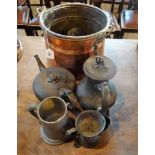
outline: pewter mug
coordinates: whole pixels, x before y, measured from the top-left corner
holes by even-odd
[[[34,104],[29,107],[28,110],[31,114],[40,120],[41,126],[40,132],[42,138],[46,143],[55,145],[63,143],[64,136],[66,131],[65,130],[65,126],[67,122],[68,119],[67,114],[67,105],[64,100],[58,97],[49,97],[45,99],[38,105]]]

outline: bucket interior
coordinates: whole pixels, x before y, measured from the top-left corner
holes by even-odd
[[[83,36],[92,34],[97,32],[100,31],[106,27],[107,23],[107,17],[103,11],[91,6],[87,5],[78,5],[80,4],[75,5],[69,4],[71,5],[64,5],[51,8],[45,11],[42,17],[43,22],[46,28],[47,28],[54,32],[62,35],[75,36]]]

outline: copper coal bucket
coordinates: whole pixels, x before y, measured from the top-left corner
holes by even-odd
[[[58,65],[66,68],[70,70],[77,78],[77,74],[82,72],[82,66],[84,62],[89,56],[93,54],[94,48],[97,53],[103,53],[104,38],[113,30],[108,13],[94,6],[80,3],[67,3],[60,5],[56,6],[43,11],[40,15],[40,24],[44,32],[44,36],[46,45],[46,48],[50,48],[54,52],[54,56],[56,61]],[[78,29],[79,31],[78,35],[76,32],[72,35],[69,31],[76,30]]]

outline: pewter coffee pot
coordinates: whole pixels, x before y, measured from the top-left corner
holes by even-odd
[[[98,110],[104,113],[106,113],[109,109],[115,102],[117,94],[116,89],[114,85],[110,80],[116,73],[116,67],[114,63],[108,58],[104,56],[92,56],[86,60],[83,66],[83,69],[86,76],[85,78],[81,80],[77,88],[76,92],[78,99],[80,103],[81,108],[85,110]]]
[[[33,81],[33,89],[34,93],[36,96],[40,101],[46,98],[51,96],[55,96],[63,98],[66,102],[68,102],[72,103],[72,107],[70,105],[70,108],[72,108],[76,106],[77,102],[77,99],[73,92],[75,88],[76,84],[75,78],[72,73],[70,73],[67,69],[60,67],[52,67],[46,68],[42,63],[38,56],[39,55],[36,55],[34,56],[38,64],[40,72],[37,74]]]

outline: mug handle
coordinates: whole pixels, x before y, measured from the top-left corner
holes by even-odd
[[[77,130],[76,129],[74,126],[73,128],[66,130],[64,140],[64,142],[67,142],[70,138],[74,138],[76,135]],[[74,134],[74,135],[73,136],[73,134]]]
[[[112,122],[110,117],[105,114],[102,115],[104,116],[106,123],[105,128],[103,130],[99,135],[101,136],[104,131],[105,131],[110,127],[111,123]],[[102,114],[100,108],[99,110],[100,106],[97,110],[98,112]]]
[[[77,108],[77,98],[74,93],[70,90],[65,88],[64,87],[60,93],[59,92],[59,97],[63,98],[66,102],[69,102],[68,105],[67,104],[69,110],[71,110]],[[66,101],[67,98],[68,101]]]
[[[28,111],[36,118],[39,119],[36,111],[38,107],[38,105],[34,103],[32,104],[28,107]]]
[[[106,115],[102,115],[105,117],[106,123],[105,127],[103,131],[107,130],[110,126],[111,124],[111,118]]]
[[[82,144],[82,141],[80,139],[80,134],[78,133],[77,132],[76,128],[74,127],[66,131],[65,135],[64,142],[67,142],[69,140],[67,139],[74,138],[75,139],[75,143],[74,144],[75,148],[79,148]]]

